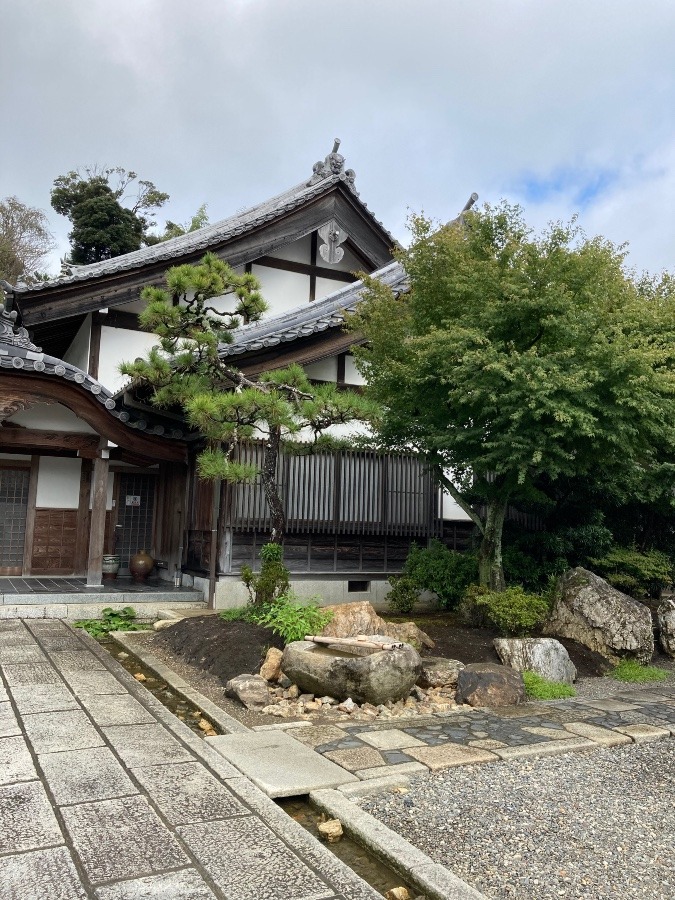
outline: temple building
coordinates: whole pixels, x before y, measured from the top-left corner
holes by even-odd
[[[203,588],[218,607],[241,605],[247,598],[239,575],[242,564],[256,565],[271,526],[261,485],[222,485],[216,497],[212,483],[197,479],[194,462],[203,440],[177,415],[155,409],[139,398],[119,371],[119,362],[146,355],[156,338],[138,327],[142,288],[162,284],[164,273],[173,265],[198,262],[207,251],[258,278],[270,310],[261,321],[238,328],[222,352],[249,376],[298,362],[312,380],[359,388],[362,382],[349,350],[359,337],[344,331],[344,315],[357,304],[362,286],[355,273],[367,272],[404,291],[406,275],[391,254],[396,242],[361,199],[337,143],[302,183],[259,205],[201,229],[107,261],[65,269],[59,277],[35,284],[3,285],[7,297],[0,313],[0,575],[86,575],[89,586],[100,585],[103,555],[120,554],[123,575],[128,573],[129,558],[141,548],[152,553],[160,577]],[[377,454],[366,450],[334,450],[303,455],[282,453],[277,472],[287,519],[285,558],[300,596],[320,595],[328,602],[355,599],[382,600],[389,574],[399,571],[412,543],[442,537],[453,547],[463,542],[468,530],[464,515],[449,507],[426,470],[413,456]],[[250,460],[260,451],[254,443],[239,450]]]

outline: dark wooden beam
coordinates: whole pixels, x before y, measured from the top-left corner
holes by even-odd
[[[107,313],[94,313],[92,317],[92,321],[97,323],[99,327],[104,325],[110,327],[134,331],[141,331],[137,314],[112,309]]]
[[[304,365],[322,360],[349,351],[351,347],[362,342],[358,335],[346,333],[338,328],[331,329],[306,339],[275,346],[264,352],[251,353],[248,357],[243,354],[237,358],[237,365],[248,376],[285,367],[294,363]]]
[[[34,452],[38,450],[63,450],[76,451],[81,457],[94,458],[97,453],[100,439],[98,435],[43,430],[23,428],[13,428],[1,427],[0,432],[0,448],[9,452],[15,448],[29,446],[33,448]]]
[[[346,358],[347,354],[344,352],[337,355],[337,376],[336,380],[338,385],[345,385]]]
[[[31,459],[29,488],[27,502],[27,511],[25,527],[25,534],[22,575],[26,576],[30,576],[32,571],[32,558],[34,539],[36,512],[37,487],[39,470],[39,456],[33,455]]]
[[[74,575],[85,575],[87,571],[89,524],[89,512],[93,464],[91,459],[82,459],[76,529],[76,534],[74,560]]]
[[[313,231],[311,235],[310,254],[310,261],[313,268],[316,266],[317,259],[318,237],[318,231]],[[310,275],[309,298],[309,302],[314,302],[316,298],[316,272],[312,272]]]
[[[93,379],[98,379],[99,373],[100,350],[101,340],[101,324],[98,316],[93,314],[91,326],[89,348],[88,373]]]
[[[283,259],[271,256],[263,256],[253,261],[253,265],[258,265],[270,268],[288,271],[309,276],[314,279],[314,284],[317,277],[320,277],[345,283],[351,283],[357,280],[356,276],[349,272]],[[314,244],[316,232],[314,232],[312,236]]]
[[[104,547],[109,459],[99,454],[94,463],[92,481],[92,505],[90,521],[89,547],[87,573],[87,587],[100,587],[102,583],[102,560]]]
[[[113,416],[94,396],[74,383],[38,373],[23,372],[18,375],[3,369],[0,373],[0,398],[6,391],[9,395],[27,391],[35,394],[46,400],[52,400],[65,406],[90,425],[99,434],[123,449],[155,461],[163,460],[184,462],[187,457],[185,442],[147,434],[126,426]]]

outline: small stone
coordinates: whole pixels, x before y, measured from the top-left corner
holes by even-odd
[[[333,697],[329,696],[325,696],[320,698],[320,702],[324,705],[333,705],[337,703],[337,700]]]
[[[337,843],[343,836],[343,829],[339,819],[331,819],[318,825],[318,830],[321,837],[329,843]]]
[[[287,690],[287,695],[289,699],[298,699],[300,695],[299,689],[297,685],[291,683]]]
[[[411,900],[411,896],[408,890],[404,886],[400,886],[392,889],[388,891],[385,895],[385,900]]]
[[[314,700],[314,694],[308,693],[300,694],[298,698],[301,703],[306,703],[310,702]]]
[[[153,629],[156,631],[160,631],[165,629],[176,624],[180,619],[163,619],[157,621],[153,623]]]
[[[292,681],[284,674],[282,672],[278,680],[279,685],[283,688],[288,689],[292,688]]]
[[[269,705],[270,693],[267,682],[259,675],[242,674],[228,681],[226,685],[226,692],[228,696],[237,698],[247,709],[256,709]]]
[[[140,673],[135,673],[133,677],[138,681],[140,682],[144,682],[147,680],[146,676],[142,673],[138,672]]]
[[[428,698],[425,693],[419,686],[415,685],[411,691],[411,696],[420,702],[424,701]]]
[[[318,711],[322,709],[322,705],[320,701],[315,700],[304,703],[304,707],[305,711],[313,712]]]
[[[203,731],[207,732],[213,730],[211,724],[207,719],[201,718],[197,723],[198,728]]]
[[[201,711],[195,711],[190,714],[193,718],[200,718],[203,716],[202,715]]]
[[[356,710],[357,706],[351,698],[347,698],[344,702],[338,705],[337,709],[348,713],[352,713]]]
[[[121,652],[118,652],[117,657],[119,659],[125,659],[129,658],[129,654],[123,651],[119,651]]]

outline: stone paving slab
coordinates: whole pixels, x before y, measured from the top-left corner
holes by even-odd
[[[87,896],[70,853],[66,847],[62,846],[46,850],[33,851],[14,856],[0,857],[0,882],[3,900],[28,900],[42,898],[46,900],[86,900]]]
[[[502,760],[515,760],[532,757],[560,755],[568,752],[597,749],[598,744],[591,740],[580,737],[561,740],[495,749],[494,753]]]
[[[76,710],[80,708],[76,700],[65,684],[60,683],[52,684],[30,685],[20,685],[12,687],[12,696],[21,715],[62,710]]]
[[[168,900],[214,900],[215,896],[201,877],[195,870],[185,869],[181,871],[122,882],[112,886],[97,889],[96,896],[99,900],[160,900],[164,898]]]
[[[664,738],[670,737],[670,729],[659,727],[647,724],[631,724],[616,728],[617,731],[628,736],[636,743],[642,743],[660,740]]]
[[[182,867],[190,861],[173,834],[169,831],[149,805],[145,797],[136,796],[66,807],[61,810],[66,828],[90,881],[95,884],[116,879],[143,876]]]
[[[177,830],[202,866],[223,889],[227,897],[233,900],[278,900],[281,896],[287,900],[320,900],[332,897],[334,893],[306,864],[288,854],[286,845],[268,828],[251,816],[243,819],[185,826]]]
[[[188,762],[193,760],[192,754],[162,726],[158,724],[146,725],[109,726],[102,729],[105,736],[129,768],[136,768],[152,764]]]
[[[70,671],[62,673],[63,678],[76,696],[91,695],[98,695],[123,694],[127,692],[123,685],[110,673],[106,671]]]
[[[0,788],[0,853],[39,849],[64,843],[63,837],[43,786],[37,781],[17,782]]]
[[[228,788],[210,774],[204,766],[196,762],[190,762],[166,766],[151,766],[132,770],[133,774],[149,794],[165,818],[173,825],[180,825],[211,821],[215,818],[224,818],[248,814],[248,810],[232,793]]]
[[[403,749],[414,746],[424,746],[424,742],[417,738],[398,729],[392,729],[390,730],[380,731],[369,733],[365,732],[361,734],[361,739],[375,748],[381,750],[396,750]]]
[[[435,747],[415,747],[408,750],[410,756],[427,766],[434,772],[445,768],[461,765],[471,765],[496,761],[495,753],[478,748],[474,748],[451,743]]]
[[[43,663],[47,663],[48,661],[46,656],[36,643],[30,644],[21,643],[13,646],[4,646],[0,645],[0,665],[17,663],[22,664]]]
[[[38,777],[27,745],[23,737],[19,733],[19,736],[0,738],[0,785],[9,784],[21,781],[27,781]]]
[[[7,700],[6,702],[0,702],[0,738],[9,736],[20,735],[21,731],[19,724],[15,716],[10,704]]]
[[[104,742],[96,730],[91,724],[85,713],[80,710],[39,713],[23,716],[23,723],[31,743],[36,753],[40,754],[102,746]]]
[[[246,734],[233,734],[207,738],[207,743],[263,790],[269,797],[285,797],[302,795],[323,787],[335,787],[356,780],[355,776],[349,774],[340,766],[324,758],[285,732],[250,732]]]
[[[62,650],[54,650],[50,652],[51,663],[62,673],[83,671],[87,672],[94,671],[105,671],[105,666],[88,651],[83,648],[82,649]]]
[[[134,698],[127,694],[119,695],[92,695],[85,694],[79,697],[79,701],[97,726],[125,725],[154,724],[156,720],[152,713]]]
[[[67,805],[111,799],[139,793],[109,748],[103,746],[86,749],[43,754],[39,756],[39,763],[49,787],[58,805]]]
[[[14,687],[20,685],[36,685],[61,684],[61,678],[57,670],[48,663],[36,663],[31,665],[15,664],[2,665],[1,667],[9,687]]]
[[[577,722],[575,723],[567,723],[565,727],[567,731],[581,737],[589,739],[603,747],[609,747],[629,744],[633,741],[629,736],[621,734],[614,730],[601,727],[584,722]]]

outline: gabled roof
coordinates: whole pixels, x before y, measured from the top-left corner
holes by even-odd
[[[233,333],[234,343],[222,345],[220,352],[222,357],[233,356],[265,349],[344,325],[345,314],[354,310],[359,302],[364,285],[362,281],[356,281],[330,294],[321,300],[308,304],[304,304],[274,317],[240,327]],[[399,262],[394,262],[372,273],[372,277],[391,287],[396,294],[406,290],[408,286],[407,274]]]
[[[220,221],[197,230],[111,259],[83,266],[68,265],[65,272],[56,278],[30,285],[18,283],[12,292],[18,295],[34,295],[52,288],[70,285],[162,262],[170,264],[172,260],[203,251],[242,235],[306,205],[342,184],[357,201],[359,206],[382,234],[388,238],[393,246],[397,243],[395,239],[376,218],[361,199],[354,185],[355,175],[353,170],[345,168],[344,157],[337,152],[340,142],[336,139],[333,150],[325,159],[314,164],[311,178],[262,203]]]

